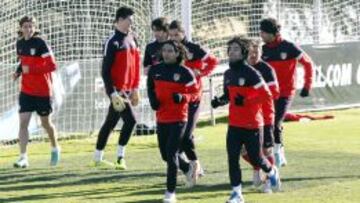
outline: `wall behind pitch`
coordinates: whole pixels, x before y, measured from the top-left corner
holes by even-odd
[[[360,42],[352,42],[350,43],[343,43],[324,45],[311,45],[301,46],[304,50],[312,59],[315,65],[313,75],[313,88],[311,92],[311,96],[307,98],[302,98],[298,96],[299,92],[303,85],[303,76],[304,72],[302,68],[298,68],[297,87],[298,91],[292,107],[292,109],[300,110],[343,107],[356,105],[360,105],[360,60],[359,56],[360,50]]]

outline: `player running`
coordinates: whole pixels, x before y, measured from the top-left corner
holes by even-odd
[[[175,190],[177,179],[177,172],[179,167],[189,177],[192,173],[193,167],[180,156],[179,155],[180,145],[185,139],[184,134],[188,117],[188,108],[189,102],[194,93],[196,93],[196,80],[191,70],[182,65],[181,65],[184,55],[181,45],[174,41],[165,41],[161,50],[163,62],[151,67],[148,74],[147,83],[148,96],[152,109],[156,111],[157,127],[158,141],[161,155],[163,160],[167,162],[167,188],[163,202],[168,203],[176,202]],[[191,184],[192,179],[187,178]]]
[[[172,21],[169,27],[169,36],[171,39],[183,44],[185,48],[186,53],[185,66],[189,67],[194,73],[196,77],[197,92],[191,99],[189,104],[188,117],[188,121],[184,135],[184,140],[182,148],[190,162],[194,167],[194,172],[193,177],[195,184],[199,176],[203,174],[203,171],[198,160],[198,157],[195,148],[194,137],[193,132],[196,126],[197,121],[199,116],[200,107],[200,103],[202,95],[202,78],[209,75],[213,71],[216,66],[218,62],[215,56],[206,51],[199,45],[188,40],[185,35],[185,31],[180,21],[174,20],[176,21]]]
[[[232,192],[227,202],[230,203],[240,203],[245,201],[242,195],[242,176],[239,161],[241,150],[244,145],[251,162],[254,166],[259,167],[264,171],[271,184],[273,190],[278,191],[281,185],[280,180],[279,173],[276,167],[271,165],[263,156],[261,152],[262,145],[261,144],[262,137],[263,119],[261,110],[262,106],[271,96],[270,91],[259,73],[255,69],[248,65],[246,61],[248,54],[248,40],[243,39],[235,37],[228,42],[229,69],[224,73],[224,94],[219,98],[215,97],[211,103],[214,108],[230,103],[229,108],[229,123],[227,135],[227,149],[229,169],[230,181],[232,188]]]
[[[274,165],[274,157],[273,153],[274,139],[273,135],[274,123],[274,100],[278,99],[279,93],[279,89],[276,76],[274,70],[265,62],[261,60],[262,49],[261,42],[257,40],[251,40],[249,50],[248,63],[258,71],[264,79],[272,95],[272,98],[268,98],[266,102],[262,106],[262,112],[264,121],[263,134],[263,147],[262,151],[264,155],[267,159],[271,165]],[[262,180],[260,171],[260,167],[254,167],[253,180],[253,184],[256,188],[262,184]],[[271,186],[269,181],[266,181],[262,192],[271,193]],[[249,158],[247,155],[243,155],[244,159],[250,163]]]
[[[271,65],[271,66],[275,71],[278,81],[280,90],[280,94],[279,98],[275,100],[275,114],[274,135],[275,147],[274,145],[275,162],[278,167],[285,165],[287,162],[284,154],[282,133],[283,129],[282,125],[285,115],[289,108],[293,99],[295,93],[296,71],[296,67],[298,62],[302,65],[305,71],[304,78],[304,85],[300,93],[301,98],[309,96],[309,91],[311,90],[313,69],[312,61],[306,53],[293,43],[282,38],[280,32],[280,25],[275,18],[268,18],[262,20],[260,23],[260,35],[265,44],[263,47],[263,52],[262,59]]]
[[[31,120],[32,112],[36,111],[39,116],[43,127],[48,135],[52,147],[50,165],[53,166],[57,165],[60,159],[60,148],[57,139],[56,130],[51,120],[52,107],[51,103],[52,91],[52,72],[55,71],[56,67],[55,59],[51,50],[44,40],[39,35],[35,30],[36,23],[34,17],[25,16],[19,21],[20,29],[20,38],[16,43],[16,49],[20,64],[13,76],[14,81],[21,76],[21,89],[19,97],[19,118],[20,122],[19,131],[19,136],[20,156],[19,160],[14,163],[14,167],[19,168],[25,168],[29,166],[29,163],[27,153],[27,147],[29,140],[29,133],[28,128],[30,120]]]
[[[133,16],[134,12],[131,8],[125,7],[121,7],[116,11],[115,26],[115,32],[109,37],[104,46],[104,56],[102,64],[102,70],[101,74],[105,85],[106,93],[109,97],[111,101],[105,121],[101,128],[98,136],[94,158],[95,166],[113,166],[113,164],[103,159],[104,149],[110,134],[118,122],[121,117],[124,123],[121,129],[121,135],[119,138],[117,152],[117,160],[115,164],[115,168],[121,170],[126,169],[125,156],[125,148],[136,124],[136,121],[132,106],[136,106],[138,104],[139,100],[138,88],[140,79],[140,54],[134,34],[130,32],[130,27],[133,21]]]

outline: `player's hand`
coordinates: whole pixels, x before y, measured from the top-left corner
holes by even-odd
[[[176,104],[180,104],[183,100],[184,99],[182,94],[178,93],[173,93],[173,100]]]
[[[140,99],[140,95],[138,90],[134,90],[130,95],[130,101],[133,106],[137,106],[138,104]]]
[[[116,91],[111,94],[111,99],[112,105],[115,110],[119,112],[122,112],[126,107],[125,101],[124,98],[121,97],[118,93],[118,91],[117,93]]]
[[[156,101],[150,102],[150,104],[151,108],[155,111],[157,111],[159,109],[160,105],[159,101],[158,100],[154,100]]]
[[[22,73],[27,74],[29,73],[29,66],[25,65],[22,65]]]
[[[243,106],[244,104],[244,99],[245,99],[242,95],[238,94],[235,98],[235,105],[238,106]]]
[[[303,88],[300,93],[300,96],[303,97],[308,97],[309,95],[309,90],[307,88]]]
[[[211,101],[211,104],[212,108],[216,109],[217,108],[220,106],[220,102],[218,97],[215,96]]]
[[[14,82],[15,81],[19,78],[21,74],[16,72],[12,74],[12,78]]]

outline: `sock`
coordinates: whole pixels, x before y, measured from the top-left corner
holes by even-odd
[[[280,153],[281,147],[282,145],[279,143],[280,144],[276,143],[275,144],[274,149],[274,153]]]
[[[58,147],[53,147],[51,151],[53,152],[57,152],[60,151],[60,147],[56,146]]]
[[[120,157],[120,159],[124,157],[125,157],[125,146],[119,145],[118,144],[117,155],[119,159]]]
[[[239,194],[242,194],[242,186],[240,183],[238,186],[232,187],[233,192],[235,192]]]
[[[28,159],[27,153],[21,153],[20,155],[20,159]]]
[[[94,161],[99,161],[103,160],[103,154],[104,154],[103,150],[98,150],[96,149],[94,153]]]
[[[175,195],[175,192],[170,192],[166,190],[165,195],[166,198],[170,198],[171,196]]]

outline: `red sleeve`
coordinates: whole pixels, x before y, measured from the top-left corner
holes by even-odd
[[[189,76],[189,80],[185,85],[184,92],[182,92],[182,93],[185,98],[185,100],[183,101],[187,102],[191,101],[192,97],[198,92],[197,84],[195,76],[191,70],[188,70]]]
[[[271,93],[268,87],[267,86],[262,84],[260,87],[255,87],[256,89],[255,93],[252,95],[254,96],[246,97],[244,103],[245,105],[251,103],[262,103],[266,101],[267,99],[271,98]]]
[[[274,99],[278,99],[280,95],[279,87],[277,82],[273,82],[275,83],[268,84],[269,89],[272,95],[273,100]]]
[[[41,62],[35,65],[29,66],[29,74],[42,74],[54,71],[56,69],[56,65],[55,60],[52,54],[50,53],[48,53],[41,56],[42,59]]]
[[[135,68],[136,66],[135,74],[133,89],[138,89],[140,82],[140,70],[141,62],[140,55],[140,51],[137,51],[135,55]]]
[[[203,62],[205,64],[202,70],[201,71],[201,76],[206,76],[210,74],[215,68],[218,63],[218,59],[214,56],[210,54],[204,57]]]
[[[304,79],[305,83],[304,84],[304,88],[307,88],[305,89],[309,90],[311,89],[312,81],[313,68],[313,64],[309,56],[305,53],[303,53],[301,57],[298,61],[302,64],[305,72]]]

